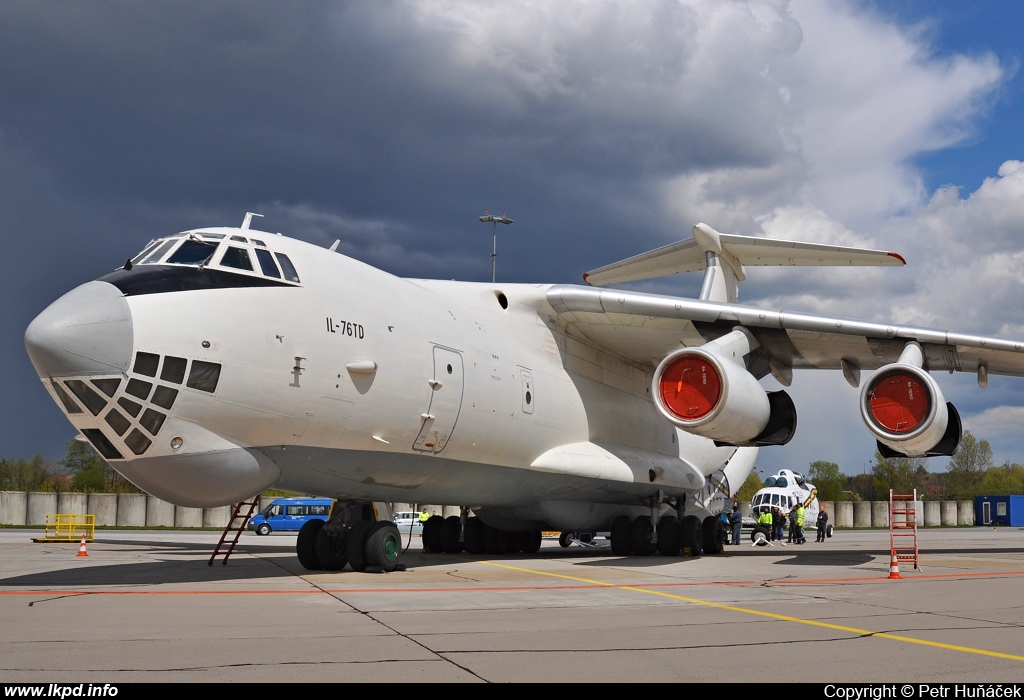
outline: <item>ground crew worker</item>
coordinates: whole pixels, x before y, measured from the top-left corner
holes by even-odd
[[[817,532],[817,537],[816,542],[824,542],[826,538],[827,533],[828,515],[823,505],[816,520]]]
[[[805,509],[802,503],[798,503],[795,511],[796,531],[797,538],[795,544],[803,544],[807,541],[804,536],[803,529],[805,514]]]
[[[733,510],[730,516],[730,522],[732,529],[732,545],[740,545],[741,536],[742,522],[743,518],[738,504],[734,504]]]
[[[419,514],[419,520],[420,522],[424,522],[429,519],[430,515],[427,511],[420,511]]]
[[[760,512],[757,523],[767,530],[769,541],[773,536],[773,517],[770,509],[766,507]]]

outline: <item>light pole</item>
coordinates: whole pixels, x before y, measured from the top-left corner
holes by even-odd
[[[491,256],[492,264],[492,284],[496,283],[496,260],[497,256],[496,249],[496,227],[498,222],[507,225],[513,224],[513,220],[507,217],[504,209],[501,216],[489,215],[487,209],[485,209],[485,215],[479,217],[479,221],[483,223],[491,222],[493,224],[492,235],[492,252]]]

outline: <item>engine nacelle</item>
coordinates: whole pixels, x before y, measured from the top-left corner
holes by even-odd
[[[672,423],[687,432],[715,440],[719,444],[747,446],[786,444],[795,432],[796,414],[792,401],[784,391],[768,393],[744,367],[703,348],[685,348],[670,354],[659,365],[654,374],[652,391],[657,408]]]
[[[928,372],[912,364],[894,363],[881,368],[862,389],[860,404],[862,417],[868,428],[877,439],[883,456],[925,456],[952,455],[958,446],[962,435],[962,428],[959,416],[953,404],[946,402],[938,385]]]

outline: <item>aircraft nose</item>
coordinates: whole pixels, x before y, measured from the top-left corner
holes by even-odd
[[[133,328],[131,314],[126,300],[118,288],[106,282],[91,281],[74,289],[55,301],[34,319],[25,332],[25,346],[32,362],[40,377],[106,374],[127,371],[133,353]]]

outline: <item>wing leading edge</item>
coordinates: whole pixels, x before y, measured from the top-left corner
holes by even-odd
[[[782,368],[844,369],[849,366],[870,371],[898,360],[908,341],[917,341],[923,350],[927,370],[978,372],[980,384],[988,374],[1024,376],[1024,342],[932,329],[765,309],[756,307],[619,290],[596,289],[574,285],[556,285],[548,289],[547,299],[555,312],[594,342],[623,357],[641,363],[657,363],[669,353],[682,347],[697,347],[726,334],[740,325],[754,334],[769,361]],[[758,375],[768,374],[768,366]]]

